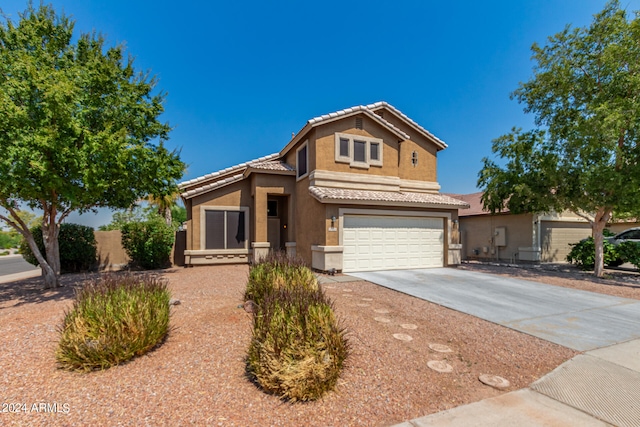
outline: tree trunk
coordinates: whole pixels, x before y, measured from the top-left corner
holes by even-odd
[[[53,268],[49,265],[41,253],[32,235],[30,233],[26,235],[23,234],[32,252],[36,258],[42,270],[42,274],[45,285],[45,289],[54,288],[58,287],[59,283],[58,280],[58,276],[55,272]]]
[[[596,214],[592,226],[592,231],[595,248],[594,271],[595,277],[603,277],[604,273],[604,252],[603,248],[604,236],[603,232],[611,216],[611,210],[606,208],[600,208]]]
[[[42,232],[46,255],[47,263],[56,279],[52,281],[48,280],[45,274],[45,287],[58,287],[59,283],[60,267],[60,261],[58,237],[60,225],[53,222],[53,224],[43,224]],[[45,271],[43,266],[43,273]]]
[[[172,225],[172,216],[171,209],[170,207],[166,207],[164,210],[164,214],[165,220],[167,225],[170,226]]]

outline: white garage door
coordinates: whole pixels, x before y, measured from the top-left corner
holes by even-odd
[[[343,272],[349,272],[400,269],[442,267],[444,262],[443,247],[443,218],[380,216],[345,215],[343,227]]]

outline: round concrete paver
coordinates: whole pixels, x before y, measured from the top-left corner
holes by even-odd
[[[356,305],[360,307],[367,307],[371,305],[367,303],[366,303],[357,303]]]
[[[342,294],[343,297],[349,297],[349,298],[353,297],[353,295],[351,294],[346,293],[348,294]]]
[[[451,348],[447,346],[442,344],[432,343],[433,344],[429,344],[429,348],[434,351],[442,353],[448,353],[453,352]]]
[[[352,289],[346,288],[342,289],[343,292],[352,292]]]
[[[416,330],[418,327],[417,325],[413,324],[401,324],[400,326],[404,329],[412,330]]]
[[[436,360],[431,360],[427,362],[427,366],[431,369],[438,372],[443,373],[448,373],[453,372],[453,367],[444,361]]]
[[[494,375],[487,374],[483,374],[479,376],[479,380],[484,384],[498,389],[502,389],[506,388],[510,386],[510,382],[504,378]]]
[[[391,312],[387,309],[374,309],[374,312],[381,314],[387,314]]]
[[[413,339],[410,335],[398,333],[394,334],[393,333],[393,337],[399,340],[407,342],[412,341]]]
[[[333,286],[323,285],[322,287],[326,289],[334,289],[337,287]]]
[[[385,323],[390,323],[391,321],[390,319],[382,317],[375,317],[374,320],[378,322]]]
[[[373,301],[373,298],[370,298],[365,297],[361,298],[363,301]]]

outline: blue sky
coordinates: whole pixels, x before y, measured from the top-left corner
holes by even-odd
[[[482,158],[491,154],[491,140],[509,131],[513,126],[532,127],[533,118],[524,114],[521,106],[508,95],[532,76],[531,45],[535,42],[544,44],[547,37],[561,31],[565,25],[586,26],[603,7],[605,0],[540,0],[376,1],[204,1],[180,2],[161,0],[150,1],[94,0],[73,1],[61,0],[52,2],[58,12],[62,11],[76,20],[76,32],[100,31],[111,45],[125,42],[128,52],[134,56],[137,69],[148,70],[159,79],[158,88],[167,93],[163,119],[174,126],[168,146],[181,148],[181,157],[188,165],[186,180],[280,150],[308,119],[344,108],[386,100],[449,144],[438,156],[438,179],[445,193],[474,193]],[[0,6],[15,22],[26,1],[4,0]],[[98,218],[70,219],[96,226],[109,220],[103,214]],[[621,1],[621,6],[629,12],[640,10],[640,0]]]

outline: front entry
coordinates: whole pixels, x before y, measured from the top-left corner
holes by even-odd
[[[287,236],[286,232],[287,224],[287,196],[269,196],[267,203],[267,237],[270,244],[270,249],[276,251],[285,250],[284,242],[286,242]]]

